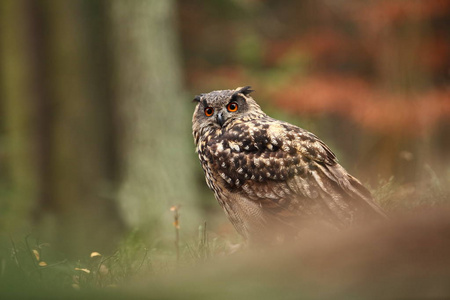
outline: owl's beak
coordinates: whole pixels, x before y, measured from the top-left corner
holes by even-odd
[[[225,121],[222,113],[223,112],[219,112],[216,116],[216,120],[218,124],[222,127]]]

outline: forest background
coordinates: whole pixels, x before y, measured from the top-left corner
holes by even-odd
[[[270,1],[256,0],[110,1],[9,0],[0,2],[0,230],[5,240],[30,234],[71,257],[92,251],[110,253],[133,231],[152,244],[168,245],[174,240],[171,207],[179,205],[180,229],[184,237],[196,236],[198,226],[207,221],[210,234],[221,238],[238,239],[205,183],[191,137],[192,98],[198,93],[249,85],[255,90],[253,96],[269,115],[298,125],[316,134],[335,151],[342,165],[374,191],[378,201],[389,211],[411,211],[449,200],[450,165],[450,0],[372,0]]]

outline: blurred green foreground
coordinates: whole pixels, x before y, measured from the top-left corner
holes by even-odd
[[[160,250],[147,248],[134,236],[123,244],[117,252],[110,256],[103,256],[95,251],[88,257],[75,261],[50,261],[56,258],[45,244],[36,244],[29,239],[18,243],[11,241],[12,247],[8,257],[2,258],[2,275],[0,285],[0,295],[9,299],[24,298],[34,298],[53,299],[68,298],[149,299],[278,299],[444,299],[450,295],[450,258],[448,254],[450,247],[450,209],[445,209],[399,217],[395,220],[369,227],[349,230],[341,233],[311,232],[302,236],[298,243],[239,250],[233,254],[235,247],[217,239],[212,239],[202,230],[198,240],[183,245],[178,260],[173,251],[164,252]]]

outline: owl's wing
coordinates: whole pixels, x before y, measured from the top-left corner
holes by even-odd
[[[346,172],[344,168],[339,165],[333,152],[320,140],[314,134],[293,125],[268,118],[239,123],[228,130],[211,142],[210,163],[215,164],[215,170],[219,170],[219,174],[229,188],[258,203],[266,211],[284,222],[292,217],[293,221],[300,216],[307,217],[315,217],[328,220],[338,225],[344,225],[371,217],[384,217],[382,210],[374,203],[370,193],[358,180]]]

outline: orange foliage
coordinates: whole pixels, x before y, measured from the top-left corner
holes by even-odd
[[[450,0],[381,0],[361,1],[353,0],[334,2],[309,1],[275,2],[259,1],[253,6],[240,6],[239,2],[226,14],[212,9],[213,4],[199,6],[195,0],[180,1],[181,20],[185,26],[180,26],[186,54],[186,75],[188,86],[195,92],[203,92],[213,89],[223,89],[249,85],[258,91],[259,98],[271,98],[278,107],[300,114],[336,114],[349,119],[365,128],[385,134],[396,132],[409,135],[422,135],[435,130],[442,120],[450,121],[450,91],[448,87],[448,71],[450,67],[450,45],[447,30]],[[255,60],[246,65],[235,54],[243,49],[236,46],[246,37],[253,37],[258,43],[254,54]],[[236,13],[238,6],[243,10]]]
[[[409,95],[384,91],[379,89],[360,78],[337,75],[318,75],[305,78],[295,77],[282,85],[270,88],[262,81],[257,81],[242,69],[222,68],[206,73],[200,72],[192,73],[191,80],[205,83],[203,90],[227,88],[233,88],[244,85],[250,82],[255,83],[253,87],[261,94],[272,100],[278,107],[297,114],[304,115],[336,114],[348,119],[370,130],[381,132],[400,133],[404,135],[419,135],[426,134],[437,126],[441,120],[448,120],[450,116],[450,90],[431,90],[420,93],[419,92]]]
[[[295,78],[272,95],[275,102],[281,107],[299,114],[315,114],[328,113],[337,114],[349,119],[371,130],[386,132],[398,132],[404,134],[414,135],[427,133],[442,120],[450,118],[450,90],[436,90],[408,95],[390,93],[375,89],[359,78],[336,76],[315,76],[304,79]]]
[[[420,63],[426,67],[430,72],[437,72],[444,67],[448,62],[450,54],[450,44],[445,37],[437,37],[434,39],[429,41],[428,43],[421,45],[420,53],[421,53],[420,59]]]
[[[352,2],[351,11],[350,15],[361,24],[367,24],[369,28],[375,31],[379,31],[385,27],[391,27],[396,24],[408,21],[422,21],[434,17],[446,14],[450,8],[450,1],[446,0],[409,1],[399,0],[379,0],[377,1],[373,1],[356,3]]]

